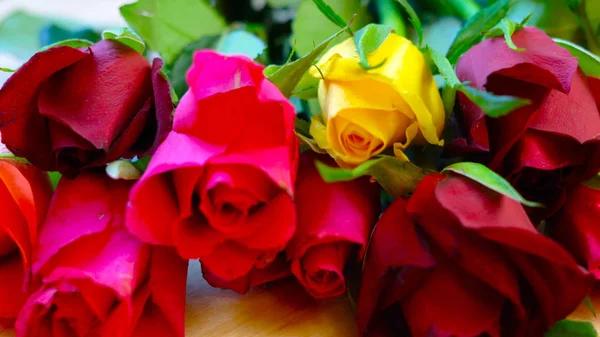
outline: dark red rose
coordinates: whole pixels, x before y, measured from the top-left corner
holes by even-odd
[[[32,283],[38,288],[28,299],[17,320],[16,327],[17,337],[60,337],[83,336],[114,337],[183,337],[186,287],[187,262],[179,258],[174,249],[163,247],[153,247],[143,243],[129,233],[124,226],[124,212],[132,183],[112,180],[103,174],[83,173],[74,180],[61,180],[53,198],[45,221],[41,229],[34,257]]]
[[[379,185],[370,182],[368,176],[347,182],[341,182],[329,184],[322,179],[314,163],[316,159],[331,165],[336,165],[329,157],[303,153],[300,159],[295,202],[298,220],[296,232],[286,251],[291,262],[292,271],[311,296],[320,299],[338,296],[346,293],[346,282],[343,272],[347,262],[352,258],[361,260],[369,237],[380,213]]]
[[[294,130],[294,108],[275,86],[264,77],[262,66],[243,56],[225,56],[209,50],[195,53],[194,63],[188,73],[187,79],[190,89],[181,99],[174,117],[174,129],[157,150],[143,176],[132,190],[127,215],[127,225],[131,232],[146,242],[175,247],[183,258],[197,259],[217,278],[227,281],[232,281],[243,277],[255,269],[265,269],[285,247],[296,229],[296,218],[293,200],[297,167],[298,145]]]
[[[600,279],[600,193],[599,186],[594,187],[583,185],[578,185],[568,191],[565,205],[561,209],[557,214],[548,220],[547,225],[551,232],[552,237],[557,241],[561,243],[584,265],[595,275],[597,279]]]
[[[38,234],[38,228],[44,220],[52,193],[52,189],[47,174],[40,171],[31,165],[8,159],[0,159],[0,328],[12,326],[27,297],[27,290],[24,283],[32,263],[33,248]]]
[[[56,47],[36,54],[8,79],[0,91],[0,123],[3,143],[17,156],[24,157],[41,169],[73,175],[83,168],[98,166],[122,157],[150,154],[170,129],[171,114],[173,109],[168,81],[159,73],[163,61],[155,59],[152,66],[136,51],[118,42],[104,40],[88,48]]]
[[[470,159],[480,161],[504,176],[528,199],[543,202],[547,206],[540,218],[545,218],[559,207],[564,199],[564,188],[588,179],[600,170],[600,114],[598,108],[600,97],[598,80],[586,77],[578,67],[577,59],[537,28],[527,27],[516,32],[513,36],[515,44],[526,51],[519,52],[512,50],[507,46],[503,37],[488,39],[475,46],[462,56],[457,65],[457,75],[461,81],[468,81],[469,85],[495,94],[527,97],[532,103],[498,119],[486,117],[483,112],[463,95],[459,94],[460,107],[457,117],[465,138],[456,139],[449,148],[454,154],[469,155]]]
[[[357,323],[361,333],[371,333],[375,336],[452,337],[540,337],[556,321],[564,318],[573,311],[588,293],[594,282],[593,276],[585,272],[563,248],[536,231],[522,206],[516,201],[490,190],[476,182],[460,176],[447,176],[437,174],[425,177],[408,201],[399,198],[386,210],[377,224],[366,255],[357,313]]]

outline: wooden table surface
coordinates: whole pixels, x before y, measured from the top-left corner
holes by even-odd
[[[347,299],[341,298],[318,302],[309,297],[298,283],[290,279],[274,283],[267,288],[258,287],[243,296],[230,291],[212,288],[202,278],[198,261],[190,264],[187,293],[188,298],[186,312],[186,337],[290,337],[358,337],[354,322],[354,315]],[[0,331],[0,337],[14,337],[13,331]]]

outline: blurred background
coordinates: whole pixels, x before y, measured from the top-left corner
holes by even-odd
[[[75,38],[96,41],[100,39],[102,30],[130,25],[148,44],[149,49],[160,51],[167,64],[167,70],[177,92],[184,90],[183,85],[178,84],[177,63],[181,56],[195,49],[212,48],[231,53],[243,53],[265,64],[282,64],[287,60],[307,53],[339,29],[318,11],[311,0],[141,0],[126,9],[126,19],[122,16],[120,7],[136,0],[0,0],[0,68],[15,69],[42,47],[62,40]],[[508,15],[513,21],[519,22],[531,14],[528,23],[544,29],[551,36],[566,39],[582,45],[599,54],[600,0],[516,0]],[[462,25],[474,12],[496,0],[409,0],[421,18],[424,28],[424,43],[444,54]],[[406,20],[395,0],[326,0],[328,4],[345,20],[350,20],[354,14],[358,14],[352,23],[355,29],[374,21],[388,24],[407,36],[414,37],[412,26]],[[0,72],[0,84],[11,74]],[[232,31],[244,33],[230,36]],[[175,28],[181,36],[174,34]]]

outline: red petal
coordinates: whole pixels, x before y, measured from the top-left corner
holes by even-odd
[[[56,47],[43,52],[37,53],[14,74],[9,78],[0,91],[0,126],[2,126],[3,142],[15,155],[27,158],[31,163],[45,170],[52,170],[54,166],[54,160],[51,155],[50,147],[45,119],[38,112],[36,95],[41,84],[51,75],[77,62],[89,54],[83,51],[69,47]]]
[[[457,75],[461,81],[469,81],[475,87],[481,89],[485,87],[489,76],[493,74],[499,74],[527,82],[566,92],[570,91],[572,77],[577,70],[578,61],[567,50],[559,46],[547,35],[536,27],[528,27],[515,32],[512,37],[514,43],[520,48],[525,48],[522,52],[514,51],[507,46],[503,37],[487,39],[473,47],[461,57],[457,64]]]
[[[429,277],[415,294],[402,303],[403,310],[413,337],[442,336],[448,336],[467,337],[483,335],[497,326],[504,304],[504,297],[488,286],[474,277],[463,271],[449,261],[440,262]],[[461,310],[456,310],[459,302]]]
[[[285,256],[285,254],[279,254],[273,262],[263,268],[255,268],[246,275],[234,280],[229,281],[220,278],[213,274],[206,265],[202,265],[202,273],[204,278],[211,286],[219,288],[229,289],[241,294],[247,293],[251,287],[258,286],[285,278],[291,275],[289,265]]]
[[[423,245],[416,232],[414,224],[406,212],[406,201],[398,198],[388,207],[379,220],[375,228],[367,249],[362,276],[362,280],[357,311],[357,325],[361,334],[366,330],[378,306],[378,302],[383,300],[382,293],[389,282],[386,278],[392,268],[412,267],[417,268],[430,268],[435,266],[435,261]],[[437,184],[436,179],[426,177],[421,184]]]
[[[326,243],[312,246],[300,259],[296,259],[292,261],[292,271],[310,295],[317,299],[323,299],[330,298],[342,295],[346,292],[346,283],[344,275],[344,268],[354,248],[350,243],[344,242],[337,242],[335,243]]]
[[[574,74],[571,84],[571,89],[568,95],[554,89],[547,95],[539,109],[529,124],[529,128],[565,136],[573,139],[582,144],[585,142],[600,136],[600,114],[596,103],[588,85],[585,76],[579,71]]]
[[[41,89],[39,96],[38,103],[40,114],[63,124],[91,143],[97,148],[108,152],[113,142],[140,110],[152,92],[150,66],[143,56],[132,49],[120,43],[109,40],[103,40],[91,47],[91,57],[83,59],[61,72],[51,76]]]
[[[27,296],[25,290],[23,261],[20,254],[16,253],[9,256],[3,257],[0,261],[0,319],[15,319],[17,315],[25,303]]]

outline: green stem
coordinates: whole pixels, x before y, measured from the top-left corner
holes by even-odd
[[[593,54],[600,55],[600,42],[596,36],[596,32],[589,19],[586,9],[586,0],[581,0],[579,7],[576,11],[580,18],[580,22],[585,34],[587,43],[587,47]]]
[[[481,10],[481,8],[478,3],[474,0],[446,0],[450,6],[459,17],[466,21],[472,17],[475,14]]]
[[[392,27],[398,35],[402,36],[406,36],[406,26],[401,13],[397,5],[395,0],[377,0],[376,5],[380,18],[381,23]]]

